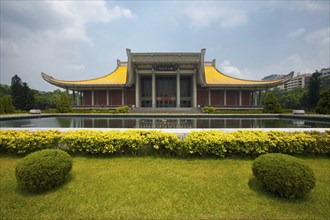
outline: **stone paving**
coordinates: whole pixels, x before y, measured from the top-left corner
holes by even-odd
[[[203,113],[201,109],[199,108],[134,108],[130,109],[129,113],[136,113],[153,114],[191,114],[199,114]]]

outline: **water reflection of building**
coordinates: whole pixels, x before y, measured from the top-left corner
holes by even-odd
[[[139,107],[149,107],[153,108],[162,107],[194,107],[207,105],[229,107],[251,107],[260,106],[260,99],[261,91],[281,85],[291,79],[293,72],[279,79],[267,81],[244,80],[228,76],[224,74],[217,69],[215,60],[211,61],[204,61],[205,49],[200,52],[190,53],[133,53],[127,48],[127,62],[123,62],[118,60],[116,69],[111,73],[102,77],[88,80],[74,81],[58,80],[42,72],[42,77],[48,82],[59,87],[73,91],[74,99],[74,105],[84,107],[132,105]]]
[[[196,128],[196,119],[136,119],[137,122],[136,127],[137,128]]]
[[[302,120],[300,119],[290,119],[268,118],[183,118],[185,117],[177,118],[105,118],[73,117],[56,117],[55,124],[56,122],[56,127],[65,127],[88,128],[146,128],[167,129],[184,128],[188,129],[193,128],[209,128],[213,129],[222,128],[279,128],[302,127],[329,127],[329,122],[323,122],[323,124],[319,122]],[[35,127],[30,122],[28,126]]]

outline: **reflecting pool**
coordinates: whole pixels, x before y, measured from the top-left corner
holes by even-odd
[[[59,117],[54,117],[36,118],[24,119],[6,120],[0,121],[0,127],[15,127],[20,128],[29,127],[33,128],[37,127],[52,128],[160,128],[164,129],[169,128],[214,128],[330,128],[330,121],[302,120],[304,119],[270,118],[187,118],[183,117],[177,118],[157,117],[151,118],[132,118],[96,117],[73,117],[61,116]]]

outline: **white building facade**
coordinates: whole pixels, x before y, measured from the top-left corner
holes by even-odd
[[[283,89],[289,91],[297,87],[305,88],[303,87],[308,86],[310,78],[313,75],[310,73],[297,73],[297,75],[296,75],[289,81],[278,87],[281,89]]]

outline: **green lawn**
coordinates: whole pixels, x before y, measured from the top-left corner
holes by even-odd
[[[251,168],[252,160],[242,159],[187,159],[140,157],[133,158],[127,157],[104,158],[74,157],[73,169],[67,182],[56,190],[41,194],[30,194],[17,189],[14,171],[19,158],[1,154],[0,159],[0,216],[4,219],[141,219],[297,219],[330,219],[330,158],[304,158],[314,171],[316,176],[316,186],[306,198],[293,200],[286,200],[265,192],[252,175]]]

